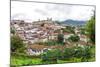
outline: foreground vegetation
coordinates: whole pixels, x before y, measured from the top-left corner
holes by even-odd
[[[12,54],[11,59],[11,66],[20,66],[33,65],[48,64],[53,64],[57,63],[58,64],[64,63],[68,63],[72,62],[70,63],[79,62],[88,62],[95,61],[95,46],[83,46],[85,47],[80,47],[66,48],[62,51],[63,50],[57,49],[48,51],[44,53],[39,56],[29,56],[25,54],[20,55],[22,54]]]

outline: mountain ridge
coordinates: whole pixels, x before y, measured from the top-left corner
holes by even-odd
[[[71,25],[76,26],[81,25],[85,25],[87,21],[79,20],[67,19],[69,20],[60,21],[59,23],[67,25]]]

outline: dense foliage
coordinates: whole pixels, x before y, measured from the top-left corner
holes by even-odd
[[[87,34],[90,39],[91,42],[95,43],[95,16],[93,16],[88,22],[86,25],[86,30]]]
[[[15,29],[11,28],[11,31],[9,31],[13,34],[15,34]]]
[[[57,63],[57,55],[56,55],[54,50],[50,51],[45,52],[47,53],[43,53],[41,57],[43,62],[48,62],[46,61],[51,62]]]
[[[51,62],[58,59],[61,60],[67,60],[73,58],[80,58],[80,61],[87,61],[94,56],[94,52],[90,51],[94,48],[90,46],[85,46],[83,47],[76,47],[70,48],[66,48],[62,50],[58,49],[48,51],[42,54],[41,60],[42,59],[44,61],[51,61]]]
[[[62,34],[58,34],[58,43],[63,43],[64,41],[64,35]]]
[[[23,52],[23,50],[25,47],[25,45],[20,37],[16,35],[15,35],[11,37],[11,51],[14,52],[20,51]]]
[[[69,41],[74,42],[78,42],[80,39],[78,35],[71,35],[68,39]]]
[[[63,31],[64,32],[71,33],[75,34],[74,27],[69,26],[65,26],[67,27],[62,29]]]

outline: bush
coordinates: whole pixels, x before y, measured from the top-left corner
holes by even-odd
[[[56,45],[58,43],[55,41],[49,41],[44,43],[49,46]]]
[[[81,58],[84,54],[84,49],[81,47],[77,47],[75,50],[75,52],[74,57],[79,58]]]
[[[57,63],[57,57],[55,53],[55,51],[51,50],[53,51],[48,51],[42,54],[41,56],[42,62],[47,62],[52,63],[50,62],[54,63]]]
[[[83,54],[81,62],[82,61],[88,61],[91,57],[92,59],[93,53],[91,51],[91,47],[89,46],[85,46],[84,50],[84,54]]]
[[[13,52],[17,52],[18,51],[23,52],[25,50],[22,50],[26,47],[24,47],[25,45],[22,40],[19,36],[14,35],[14,36],[11,37],[11,51]]]
[[[91,42],[95,44],[95,16],[92,16],[91,18],[86,25],[86,30],[87,34],[90,39]]]
[[[75,35],[71,35],[68,39],[69,41],[74,42],[78,42],[80,40],[79,36]]]
[[[74,53],[74,49],[72,48],[65,48],[63,52],[63,53],[62,57],[63,55],[62,59],[68,59],[73,58]]]
[[[62,29],[63,31],[64,32],[71,33],[75,34],[74,27],[69,26],[65,26],[67,27]]]
[[[58,34],[58,43],[59,43],[63,44],[64,42],[64,35],[62,34]]]
[[[59,49],[53,49],[55,50],[50,50],[42,54],[41,57],[42,61],[45,62],[45,61],[57,63],[57,59],[60,59],[62,56],[62,51]]]

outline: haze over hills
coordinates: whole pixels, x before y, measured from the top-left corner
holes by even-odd
[[[58,22],[65,25],[77,26],[81,26],[80,25],[82,26],[85,25],[87,21],[79,20],[67,19],[69,20],[59,21]]]

